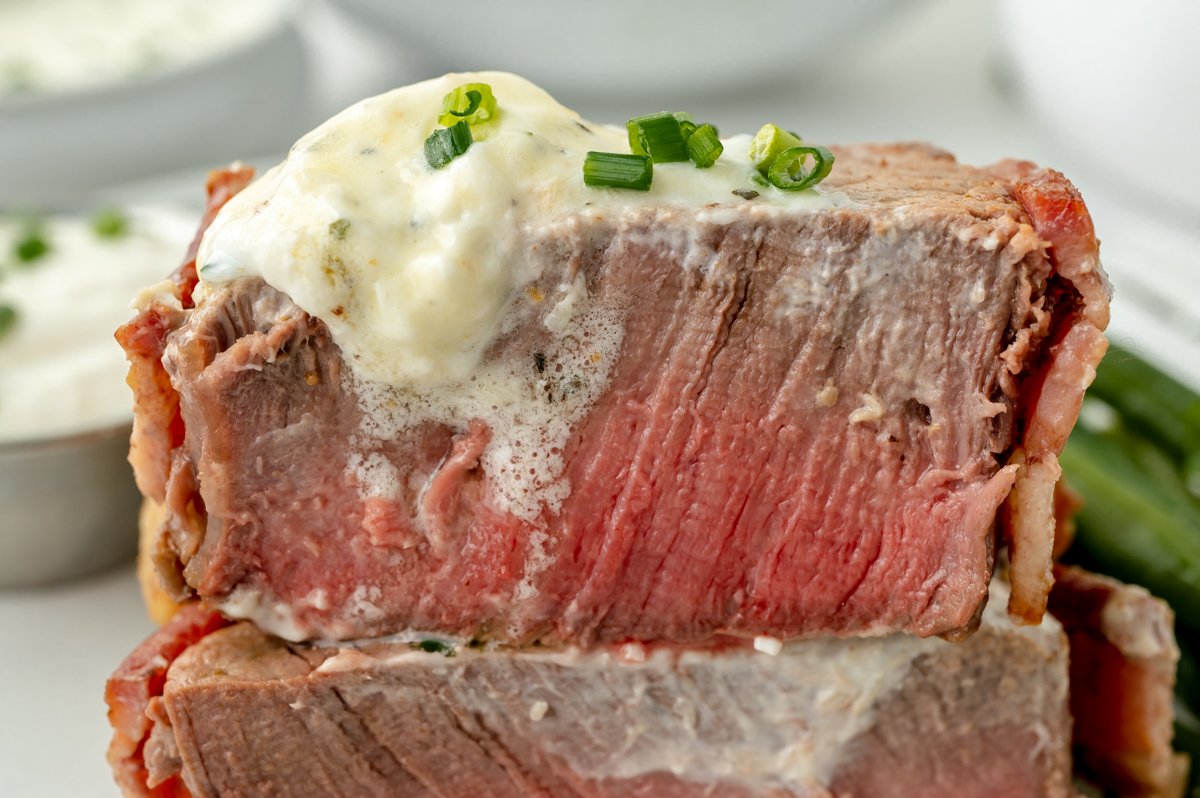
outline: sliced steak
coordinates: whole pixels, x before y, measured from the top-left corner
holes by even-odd
[[[698,641],[718,632],[791,638],[822,635],[961,634],[977,619],[992,569],[996,512],[1018,483],[1009,511],[1018,615],[1036,622],[1048,590],[1055,460],[1102,349],[1108,290],[1097,260],[1082,270],[1096,243],[1081,202],[1060,206],[1037,201],[1071,186],[1059,175],[1005,167],[999,179],[925,146],[842,147],[827,186],[846,193],[848,207],[774,213],[745,204],[717,209],[645,208],[615,219],[586,216],[548,227],[527,253],[542,275],[513,299],[511,322],[484,360],[528,363],[521,391],[568,406],[591,380],[604,384],[560,449],[542,454],[563,461],[560,500],[531,514],[516,511],[499,496],[494,430],[472,416],[380,430],[373,413],[405,396],[380,396],[356,381],[324,324],[257,279],[224,283],[189,310],[190,286],[181,281],[180,302],[150,303],[121,338],[159,344],[171,383],[135,367],[141,436],[167,444],[134,459],[144,491],[168,506],[155,560],[178,597],[194,592],[286,639],[363,637],[415,628],[515,642]],[[620,309],[620,353],[607,375],[557,370],[552,298],[579,283],[596,306]],[[373,469],[391,486],[386,496],[364,491],[363,474]]]
[[[1108,577],[1089,573],[1073,566],[1056,568],[1056,583],[1050,597],[1050,610],[1062,623],[1070,638],[1071,680],[1071,708],[1076,721],[1074,744],[1082,768],[1088,775],[1119,794],[1136,798],[1180,798],[1187,784],[1188,757],[1172,751],[1174,683],[1180,653],[1174,637],[1174,614],[1165,602],[1152,596],[1142,587],[1125,585]]]
[[[156,775],[152,777],[146,765],[154,767],[156,750],[161,751],[162,734],[153,734],[157,719],[166,719],[160,712],[162,694],[170,664],[186,649],[229,623],[217,613],[197,602],[184,607],[168,622],[131,653],[107,682],[105,693],[109,721],[115,732],[107,754],[118,784],[128,798],[174,798],[188,795],[187,789],[174,773],[166,774],[160,764]]]
[[[1071,793],[1066,639],[1056,622],[1020,629],[1006,621],[1001,593],[977,634],[962,644],[900,635],[864,640],[818,640],[787,643],[776,657],[732,640],[686,651],[664,644],[553,650],[487,651],[462,645],[447,651],[423,651],[417,644],[390,639],[343,645],[286,644],[245,622],[215,633],[185,651],[171,667],[162,698],[165,714],[151,734],[170,739],[177,758],[160,765],[181,777],[195,798],[330,796],[762,796],[1067,798]]]

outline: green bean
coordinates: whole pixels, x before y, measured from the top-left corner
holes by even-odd
[[[1162,448],[1180,465],[1192,458],[1196,458],[1196,468],[1200,471],[1200,395],[1126,350],[1111,347],[1098,370],[1088,395],[1099,397],[1116,409],[1130,426]]]
[[[1086,504],[1077,517],[1077,540],[1106,572],[1122,580],[1142,585],[1171,604],[1180,622],[1200,631],[1200,510],[1176,484],[1153,477],[1139,462],[1138,449],[1121,429],[1111,433],[1094,433],[1081,424],[1076,427],[1060,460],[1070,484],[1084,496]]]

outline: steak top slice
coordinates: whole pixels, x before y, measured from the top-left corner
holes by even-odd
[[[471,376],[446,396],[364,380],[325,323],[255,276],[201,283],[191,310],[190,285],[152,302],[122,332],[122,340],[159,342],[170,385],[146,368],[137,396],[142,439],[168,442],[158,457],[138,457],[139,483],[168,508],[155,559],[178,596],[194,592],[286,639],[363,637],[416,628],[509,641],[703,640],[717,632],[785,638],[823,635],[954,634],[970,629],[985,598],[993,561],[996,512],[1018,482],[1010,517],[1021,615],[1036,621],[1048,579],[1053,500],[1043,489],[1103,346],[1096,320],[1107,316],[1107,289],[1098,261],[1081,270],[1081,223],[1069,228],[1071,261],[1059,260],[1009,181],[961,164],[924,144],[836,147],[837,165],[825,184],[844,198],[814,207],[783,207],[734,198],[704,206],[632,201],[623,210],[580,211],[527,229],[520,257],[533,277],[513,292],[500,327]],[[1059,174],[1025,171],[1030,198],[1071,187]]]
[[[1006,621],[1000,604],[987,612],[980,632],[961,645],[900,635],[868,640],[818,640],[787,643],[777,655],[757,652],[744,641],[684,651],[669,645],[614,645],[593,649],[493,651],[388,640],[340,646],[286,644],[245,622],[211,635],[179,656],[170,670],[152,737],[173,755],[148,759],[152,782],[180,777],[195,798],[260,795],[266,784],[272,796],[560,796],[573,798],[634,795],[880,798],[1064,798],[1072,793],[1066,638],[1055,621],[1024,630]]]

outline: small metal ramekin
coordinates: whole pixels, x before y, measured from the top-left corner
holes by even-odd
[[[137,545],[137,514],[141,499],[126,458],[132,424],[125,424],[64,436],[0,443],[0,588],[24,587],[72,578],[105,568],[134,557]]]

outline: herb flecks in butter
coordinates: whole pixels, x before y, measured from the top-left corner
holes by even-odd
[[[454,646],[435,639],[428,639],[411,644],[413,648],[428,653],[440,653],[447,657],[453,657],[457,655]]]

